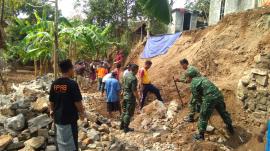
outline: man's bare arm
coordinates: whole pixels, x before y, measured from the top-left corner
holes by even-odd
[[[85,108],[84,107],[82,103],[82,101],[79,101],[75,102],[75,104],[76,108],[79,113],[80,119],[83,120],[86,118]]]
[[[133,93],[137,101],[139,101],[139,95],[137,90],[136,90],[134,91],[133,92]]]
[[[49,106],[50,117],[53,118],[54,110],[54,104],[55,103],[51,102],[50,101]]]

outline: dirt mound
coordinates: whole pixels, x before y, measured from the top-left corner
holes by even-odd
[[[153,65],[149,72],[153,83],[159,87],[163,96],[165,97],[165,100],[169,101],[173,99],[177,99],[177,94],[172,79],[172,75],[179,76],[183,71],[179,65],[179,60],[183,58],[187,58],[191,64],[195,66],[206,76],[219,86],[219,88],[224,92],[227,107],[232,116],[235,125],[238,127],[239,131],[243,131],[243,135],[254,134],[258,131],[260,124],[257,124],[248,118],[249,115],[243,111],[241,103],[236,102],[235,93],[239,79],[242,77],[244,72],[250,69],[254,66],[254,57],[260,53],[269,52],[270,50],[270,8],[260,8],[260,9],[245,11],[247,12],[236,13],[228,15],[216,25],[204,29],[185,32],[169,50],[167,54],[157,57],[151,59]],[[249,148],[255,150],[263,146],[258,144],[252,136],[246,139],[244,143],[235,145],[233,141],[229,143],[229,146],[234,146],[233,148],[237,150],[246,150]],[[143,45],[139,44],[131,55],[129,62],[136,62],[141,66],[145,60],[139,59],[139,55],[143,48]],[[188,101],[190,93],[188,93],[188,86],[181,84],[181,92],[185,101]],[[213,116],[212,121],[216,127],[224,127],[223,123],[219,117],[215,115]],[[183,135],[189,135],[186,130]]]

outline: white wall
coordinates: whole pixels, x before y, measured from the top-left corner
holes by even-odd
[[[220,12],[221,4],[221,0],[211,0],[210,2],[209,17],[209,25],[213,25],[217,23],[220,19]]]

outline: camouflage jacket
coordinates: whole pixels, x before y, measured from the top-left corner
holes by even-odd
[[[124,97],[125,100],[132,100],[136,99],[133,93],[133,92],[137,90],[137,86],[138,82],[137,77],[131,72],[127,74],[123,79],[123,83]]]
[[[190,71],[188,70],[193,70],[193,72],[196,72],[196,76],[198,77],[202,76],[201,75],[197,68],[193,66],[189,66],[186,72]],[[185,74],[181,76],[179,80],[179,81],[183,83],[187,83],[187,78],[186,74]]]
[[[199,77],[195,77],[192,79],[191,86],[191,90],[193,97],[194,101],[200,101],[202,98],[203,102],[205,100],[212,100],[221,97],[223,97],[222,93],[219,90],[212,82],[205,77],[201,77],[203,76]]]

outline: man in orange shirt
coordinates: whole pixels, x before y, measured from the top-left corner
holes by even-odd
[[[105,86],[102,82],[103,77],[108,73],[107,69],[103,66],[105,65],[101,65],[97,70],[98,85],[98,91],[103,92],[104,92],[104,86]]]
[[[140,109],[142,109],[144,105],[145,100],[147,96],[148,91],[149,92],[154,93],[159,101],[163,102],[163,100],[160,94],[160,90],[157,88],[152,84],[151,85],[151,81],[148,74],[148,68],[149,70],[152,64],[152,62],[150,61],[146,61],[144,67],[145,68],[143,68],[139,71],[140,83],[140,87],[139,85],[141,92],[142,96],[141,97],[141,104]]]

